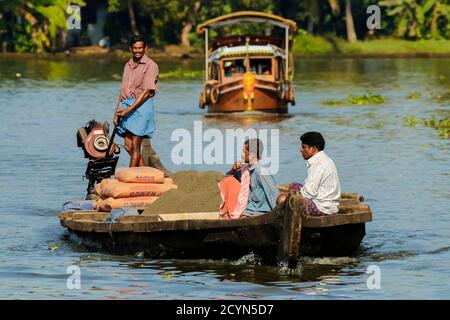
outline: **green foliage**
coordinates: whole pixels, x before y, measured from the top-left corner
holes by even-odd
[[[348,105],[356,105],[377,104],[381,104],[385,102],[385,98],[380,95],[375,95],[371,93],[367,93],[359,96],[355,95],[349,95],[348,99],[346,100],[327,100],[322,102],[323,105],[333,106]]]
[[[356,104],[360,105],[365,104],[381,104],[385,102],[385,98],[380,95],[374,95],[370,93],[368,93],[360,96],[356,96],[352,95],[349,96],[348,100],[350,104]]]
[[[60,245],[57,243],[55,243],[47,248],[49,249],[47,250],[51,251],[55,251],[59,249]]]
[[[313,36],[309,34],[307,36],[301,35],[296,35],[293,50],[294,54],[347,54],[366,55],[389,54],[403,54],[407,55],[411,54],[430,53],[446,53],[450,52],[450,41],[446,40],[408,40],[389,38],[382,38],[364,41],[359,41],[354,43],[350,43],[343,39],[332,36],[323,37],[319,36]]]
[[[450,88],[447,92],[435,94],[431,94],[433,98],[434,99],[439,102],[442,102],[448,104],[448,101],[450,101]]]
[[[20,52],[41,52],[50,49],[55,43],[55,38],[60,30],[66,30],[67,26],[67,18],[66,13],[67,7],[71,4],[84,6],[85,2],[81,0],[19,0],[17,1],[9,1],[5,2],[4,6],[0,6],[0,15],[5,18],[1,20],[0,29],[4,29],[11,40],[14,50]]]
[[[394,17],[396,26],[396,35],[400,37],[416,39],[430,38],[437,39],[446,39],[450,34],[450,5],[448,0],[387,0],[378,2],[380,5],[389,8],[387,12],[388,16]]]
[[[368,0],[352,1],[352,13],[358,38],[363,39],[368,33],[365,25],[367,17],[366,8],[373,3],[383,5],[382,29],[371,36],[371,41],[361,41],[349,44],[346,40],[345,0],[339,0],[181,0],[107,0],[109,14],[107,20],[106,31],[115,45],[132,34],[129,13],[129,4],[133,9],[137,28],[153,46],[160,47],[169,44],[181,44],[183,38],[194,52],[202,50],[202,38],[196,34],[195,29],[198,24],[221,15],[244,10],[251,10],[272,13],[296,21],[301,28],[295,36],[293,52],[308,54],[347,53],[407,52],[411,51],[438,52],[448,50],[448,41],[443,41],[450,38],[450,0]],[[58,49],[56,40],[61,31],[66,29],[66,9],[69,4],[84,6],[85,2],[81,0],[0,0],[0,48],[25,52],[40,52]],[[237,33],[263,33],[271,28],[250,26],[235,25],[226,27],[222,31],[211,30],[211,38]],[[429,49],[429,43],[410,42],[400,43],[390,42],[379,37],[392,35],[402,38],[417,40],[444,40],[439,43],[433,43]]]
[[[170,0],[140,0],[140,12],[150,17],[152,22],[151,35],[152,41],[158,48],[166,44],[173,44],[181,42],[181,35],[183,26],[187,23],[192,24],[193,28],[197,22],[198,13],[193,12],[197,2],[204,2],[199,0],[172,1]],[[203,3],[201,3],[199,10],[202,10]]]
[[[195,26],[207,20],[222,15],[242,10],[252,10],[268,12],[272,12],[273,4],[273,0],[186,0],[182,1],[164,0],[138,0],[140,12],[151,17],[152,25],[151,29],[153,42],[156,46],[160,47],[166,44],[179,44],[181,40],[182,28],[187,24],[193,24],[189,36],[190,43],[198,46],[202,39],[195,34]],[[245,26],[235,26],[226,28],[220,32],[226,33],[229,32],[236,32],[243,33]],[[116,2],[120,0],[109,0],[110,2]],[[215,37],[213,32],[210,37]]]
[[[436,129],[440,137],[449,138],[450,136],[450,117],[446,117],[441,119],[437,119],[434,117],[422,119],[414,116],[408,117],[403,117],[403,125],[414,128],[419,125],[420,126],[425,126]]]
[[[159,74],[159,78],[162,80],[171,79],[200,79],[204,76],[204,72],[199,70],[186,70],[179,68],[178,69],[168,72],[164,72]]]
[[[292,50],[296,53],[313,53],[324,54],[334,52],[334,48],[332,44],[328,40],[323,37],[315,36],[310,34],[304,30],[300,29],[294,39],[294,44]]]
[[[416,99],[420,99],[422,96],[423,95],[419,92],[416,91],[412,92],[407,95],[407,99],[413,100]]]
[[[340,106],[348,104],[348,101],[346,100],[335,100],[329,99],[331,100],[326,100],[322,102],[322,105],[331,106]]]
[[[14,48],[16,52],[32,52],[39,51],[41,50],[36,50],[36,46],[33,43],[28,35],[24,34],[18,34],[15,40],[14,47]]]
[[[366,54],[400,54],[423,53],[443,53],[450,52],[450,41],[440,40],[414,40],[416,41],[390,38],[382,38],[366,41],[359,41],[356,43],[349,43],[341,39],[337,39],[335,43],[336,44],[337,52],[347,53]]]
[[[124,5],[124,1],[116,0],[108,0],[108,12],[114,13],[119,11]]]

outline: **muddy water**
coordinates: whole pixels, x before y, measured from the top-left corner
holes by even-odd
[[[450,193],[449,188],[450,140],[440,138],[435,130],[420,126],[413,128],[403,126],[402,117],[407,116],[442,118],[449,115],[449,100],[436,98],[450,90],[450,59],[302,60],[296,64],[296,106],[289,109],[292,117],[276,119],[224,119],[206,118],[197,106],[202,79],[162,79],[157,100],[157,132],[153,142],[164,163],[172,171],[189,169],[226,171],[229,165],[176,165],[171,160],[171,151],[176,142],[170,140],[172,132],[179,127],[194,131],[194,121],[202,121],[203,130],[217,128],[223,132],[231,128],[279,129],[280,154],[277,181],[305,180],[306,167],[298,152],[299,134],[311,130],[321,131],[327,139],[326,152],[336,161],[343,190],[361,193],[374,212],[374,221],[367,225],[367,234],[356,256],[335,258],[304,258],[293,275],[282,267],[275,268],[260,265],[256,256],[248,255],[236,261],[190,261],[145,259],[139,255],[122,257],[89,251],[70,242],[55,215],[65,200],[83,198],[87,182],[82,177],[86,163],[81,150],[76,148],[75,133],[89,119],[110,120],[118,94],[122,63],[107,60],[55,61],[30,61],[3,58],[0,62],[0,99],[3,104],[0,130],[2,151],[0,155],[0,297],[11,299],[44,299],[48,298],[107,299],[121,298],[174,299],[393,299],[434,298],[447,300],[450,296]],[[325,106],[320,103],[330,99],[344,99],[350,94],[361,94],[369,92],[387,97],[386,103],[379,105]],[[81,268],[81,290],[68,290],[66,269],[72,264]],[[162,73],[181,68],[195,70],[203,64],[199,62],[160,62]],[[367,269],[373,265],[380,267],[381,289],[369,290]],[[421,99],[409,100],[405,97],[415,91],[422,93]],[[122,153],[120,164],[127,165],[128,157]]]

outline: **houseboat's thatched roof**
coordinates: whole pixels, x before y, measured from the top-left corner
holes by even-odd
[[[289,27],[291,32],[295,32],[297,29],[297,25],[294,21],[280,17],[280,16],[262,12],[250,11],[241,11],[217,17],[213,19],[207,21],[197,26],[197,34],[203,34],[207,28],[219,28],[228,25],[232,24],[251,23],[269,23],[282,28]]]

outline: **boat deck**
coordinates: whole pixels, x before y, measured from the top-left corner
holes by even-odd
[[[269,223],[272,221],[272,216],[277,214],[278,210],[256,217],[251,217],[243,219],[227,220],[219,219],[218,212],[178,213],[168,213],[157,215],[146,215],[120,216],[115,222],[103,221],[110,216],[109,212],[86,211],[75,210],[71,211],[65,211],[58,214],[62,226],[74,231],[87,232],[96,232],[101,233],[108,232],[149,232],[175,230],[207,229],[233,227]],[[372,221],[372,213],[369,207],[361,202],[362,197],[353,193],[345,193],[343,198],[341,199],[338,213],[333,215],[316,217],[306,216],[302,216],[302,227],[309,228],[318,228],[331,227],[340,225],[366,223]],[[294,196],[291,202],[296,207],[298,198]]]

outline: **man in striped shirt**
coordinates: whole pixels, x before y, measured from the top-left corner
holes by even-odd
[[[332,159],[323,151],[325,146],[325,141],[322,135],[318,132],[307,132],[301,136],[301,146],[300,151],[303,157],[307,162],[307,176],[304,185],[297,183],[291,184],[289,188],[291,192],[297,192],[301,195],[303,200],[301,201],[303,214],[313,216],[327,215],[334,214],[338,212],[339,199],[341,195],[340,183],[336,167]],[[278,202],[282,202],[286,198],[286,194],[279,197]]]
[[[141,146],[143,138],[152,138],[155,128],[155,124],[153,98],[156,94],[158,89],[158,78],[159,74],[158,65],[145,54],[146,43],[142,36],[134,36],[130,43],[130,50],[133,56],[125,65],[123,74],[121,91],[117,107],[114,116],[114,123],[117,127],[116,131],[118,135],[124,138],[124,142],[125,148],[130,155],[130,167],[143,166],[145,161],[141,156]]]

